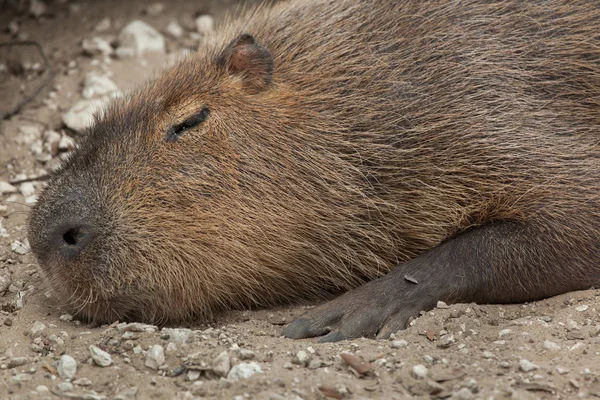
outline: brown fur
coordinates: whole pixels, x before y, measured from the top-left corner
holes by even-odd
[[[600,5],[587,1],[423,1],[296,0],[262,9],[227,24],[195,53],[110,108],[89,133],[81,148],[53,179],[31,215],[30,242],[54,290],[66,305],[81,315],[101,322],[122,319],[169,322],[209,316],[220,310],[272,304],[319,297],[354,288],[468,230],[495,221],[536,222],[564,244],[563,256],[576,261],[563,270],[542,259],[533,271],[544,271],[557,281],[569,276],[599,277],[598,247],[600,234]],[[227,47],[241,34],[250,34],[273,58],[272,80],[249,91],[246,78],[218,61]],[[74,260],[67,261],[56,254],[46,237],[61,217],[84,221],[95,233],[94,241]],[[210,107],[210,118],[172,143],[164,142],[166,129],[206,106]],[[526,271],[500,283],[508,288],[519,280],[547,282]],[[242,60],[231,61],[258,80],[266,67],[248,70]]]

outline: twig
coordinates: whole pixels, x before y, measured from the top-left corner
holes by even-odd
[[[51,64],[47,56],[40,43],[36,41],[17,41],[11,42],[0,43],[0,47],[27,46],[33,46],[37,48],[46,68],[46,77],[34,91],[33,93],[25,97],[10,110],[2,113],[0,113],[0,134],[2,134],[1,124],[3,120],[8,118],[20,112],[23,106],[34,99],[51,81],[55,74],[51,67]]]
[[[45,175],[33,176],[35,177],[30,177],[23,179],[15,180],[7,182],[12,185],[15,185],[28,182],[39,181],[44,181],[48,179],[49,179],[50,175],[48,174],[43,174]]]

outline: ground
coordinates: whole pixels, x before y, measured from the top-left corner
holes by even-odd
[[[433,398],[535,399],[600,398],[600,290],[591,290],[567,294],[535,303],[522,305],[444,305],[424,314],[389,340],[360,339],[332,344],[319,344],[312,340],[291,340],[281,337],[282,326],[303,312],[304,306],[230,313],[209,324],[201,322],[172,330],[137,324],[115,324],[93,328],[74,320],[57,306],[39,272],[25,241],[28,209],[43,186],[43,180],[21,183],[17,181],[44,175],[82,134],[66,127],[60,117],[81,97],[84,77],[92,70],[111,78],[123,92],[147,77],[181,49],[194,47],[202,37],[193,21],[200,15],[212,15],[218,24],[226,11],[236,8],[234,2],[204,1],[164,1],[164,7],[141,1],[56,1],[45,8],[38,1],[5,1],[0,16],[0,43],[25,38],[41,43],[56,74],[50,84],[17,114],[3,122],[0,137],[0,190],[4,182],[14,182],[14,191],[5,185],[0,201],[0,399],[182,399],[205,398],[234,399],[319,399],[323,398],[378,399]],[[34,49],[0,47],[0,112],[6,112],[38,85],[48,73]],[[82,40],[98,37],[114,42],[122,28],[135,19],[143,19],[166,37],[166,53],[127,58],[82,53]],[[165,29],[170,21],[178,21],[184,33],[177,39]]]

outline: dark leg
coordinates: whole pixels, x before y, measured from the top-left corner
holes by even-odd
[[[410,317],[417,316],[420,311],[433,309],[439,299],[448,303],[466,302],[487,303],[511,303],[537,300],[570,291],[584,289],[600,285],[600,238],[596,227],[583,231],[577,227],[567,227],[563,224],[546,224],[542,227],[532,224],[512,222],[496,222],[467,231],[449,240],[420,256],[399,266],[385,276],[364,285],[310,311],[293,322],[282,332],[288,338],[301,338],[325,335],[320,342],[344,340],[364,336],[386,337],[397,330],[405,328]],[[587,221],[592,224],[598,221]]]

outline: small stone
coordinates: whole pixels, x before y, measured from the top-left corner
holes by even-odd
[[[82,96],[87,99],[99,96],[104,96],[110,94],[119,90],[117,86],[108,76],[104,75],[95,72],[91,72],[86,75],[84,82],[84,87],[82,92]]]
[[[498,333],[498,337],[503,337],[511,334],[512,332],[512,330],[510,329],[503,329]]]
[[[313,370],[320,368],[323,366],[323,362],[321,360],[317,359],[312,359],[308,364],[308,369]]]
[[[94,124],[94,114],[101,113],[105,106],[110,101],[110,97],[106,96],[104,97],[89,99],[82,99],[78,101],[66,112],[62,116],[63,123],[69,128],[77,132],[82,133]]]
[[[576,311],[581,312],[587,311],[589,307],[588,305],[581,305],[576,307]]]
[[[35,194],[35,188],[32,182],[25,182],[21,184],[19,189],[21,193],[24,197],[28,197],[34,194]]]
[[[300,365],[304,367],[307,366],[310,359],[310,356],[306,351],[302,350],[297,352],[296,356],[292,359],[292,363],[294,363]]]
[[[73,384],[69,382],[61,382],[57,384],[57,386],[58,390],[62,392],[69,392],[73,390]]]
[[[293,364],[290,362],[286,362],[283,366],[284,369],[292,370],[293,368]]]
[[[35,389],[38,394],[50,394],[49,388],[47,386],[43,385],[40,385],[35,388],[37,389]]]
[[[14,357],[9,359],[7,366],[8,369],[14,368],[25,365],[29,362],[29,358],[25,357]]]
[[[30,334],[32,338],[38,337],[46,328],[46,327],[42,322],[38,321],[34,321],[33,327],[30,330]]]
[[[74,384],[78,386],[90,386],[92,385],[92,381],[90,379],[83,377],[85,378],[80,378],[76,380],[73,381],[73,385]]]
[[[17,188],[9,183],[5,181],[0,181],[0,194],[10,194],[15,193],[17,192]]]
[[[3,295],[7,290],[11,284],[12,282],[12,276],[9,270],[7,269],[0,269],[0,295]]]
[[[89,348],[91,356],[95,364],[101,367],[106,367],[112,365],[112,359],[110,355],[106,352],[102,350],[98,347],[90,344]]]
[[[550,351],[558,351],[562,348],[557,343],[547,340],[546,339],[543,343],[543,348]]]
[[[201,371],[197,370],[188,370],[187,375],[187,379],[192,382],[198,380],[201,374]]]
[[[559,375],[564,375],[570,372],[569,371],[567,368],[566,368],[559,366],[557,366],[556,369],[557,373],[561,374]]]
[[[455,393],[454,392],[450,398],[452,400],[469,400],[474,398],[473,393],[467,388],[462,388]]]
[[[164,328],[160,331],[164,334],[168,335],[170,341],[176,344],[181,344],[188,343],[192,337],[193,333],[191,329],[183,328]]]
[[[423,365],[420,364],[418,365],[413,366],[412,371],[411,371],[413,376],[417,379],[423,379],[427,378],[428,374],[428,369]]]
[[[95,27],[94,30],[99,33],[107,31],[111,28],[112,23],[110,18],[106,17],[107,18],[103,18]]]
[[[11,245],[11,250],[15,253],[19,255],[23,255],[28,253],[28,248],[25,242],[22,242],[18,240],[15,240]]]
[[[62,321],[71,321],[73,320],[73,316],[69,314],[64,314],[59,317],[59,319]]]
[[[108,41],[100,37],[94,37],[87,39],[82,40],[82,49],[85,54],[91,56],[101,55],[106,56],[110,56],[114,50]]]
[[[171,21],[166,27],[165,29],[166,33],[167,33],[173,37],[178,38],[179,38],[183,35],[184,31],[177,21]]]
[[[340,358],[347,364],[359,375],[364,375],[370,373],[372,370],[372,364],[360,358],[360,357],[350,353],[341,353]]]
[[[238,353],[238,356],[240,360],[250,360],[255,358],[255,354],[253,351],[246,349],[240,349]]]
[[[201,15],[195,19],[195,23],[197,32],[202,35],[206,35],[212,33],[214,29],[214,18],[208,15]]]
[[[129,55],[139,56],[146,52],[156,52],[165,53],[165,40],[163,36],[151,26],[144,22],[139,20],[135,20],[128,24],[121,32],[119,36],[120,47],[117,51],[117,55],[121,57]]]
[[[161,14],[164,10],[164,4],[160,3],[153,3],[146,8],[146,13],[150,16],[157,16]]]
[[[46,130],[43,135],[44,141],[45,142],[44,146],[47,151],[53,156],[58,154],[59,147],[59,143],[61,139],[61,134],[55,131],[51,130]]]
[[[226,377],[229,372],[231,368],[230,359],[228,354],[226,351],[222,351],[212,362],[212,369],[215,374],[220,377]]]
[[[525,359],[521,359],[520,361],[519,359],[519,368],[524,372],[530,372],[538,369],[539,367],[535,364],[530,361]]]
[[[40,17],[47,12],[47,6],[42,1],[38,0],[31,0],[30,4],[29,13],[32,17],[38,18]]]
[[[63,378],[71,379],[75,376],[77,368],[77,363],[74,358],[66,354],[61,356],[58,363],[57,368],[58,375]]]
[[[146,355],[145,366],[152,369],[156,370],[165,363],[164,348],[160,345],[153,345],[147,353]]]
[[[448,309],[449,307],[446,303],[442,301],[438,301],[436,307],[439,309]]]
[[[232,367],[227,376],[227,378],[232,380],[237,381],[241,379],[246,379],[258,373],[262,373],[262,370],[259,364],[255,362],[248,362],[246,363],[241,363],[236,365]]]
[[[23,373],[15,375],[12,378],[13,382],[20,383],[30,381],[33,377],[31,374]]]

